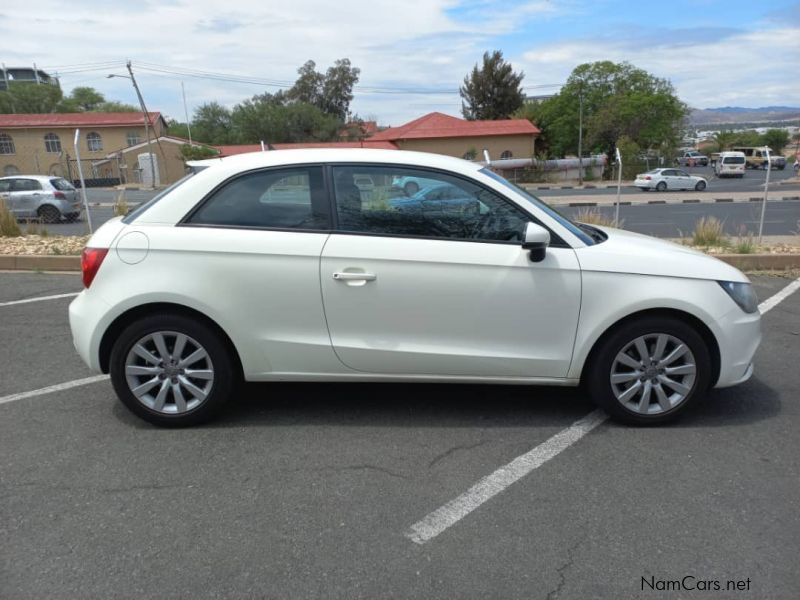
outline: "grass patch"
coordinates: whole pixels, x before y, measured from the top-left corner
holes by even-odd
[[[692,244],[695,246],[707,247],[716,246],[727,246],[729,242],[724,234],[724,225],[722,221],[712,216],[706,216],[698,220],[695,227],[692,238]]]
[[[0,237],[17,237],[22,235],[21,231],[15,217],[8,208],[3,200],[0,200]]]
[[[114,216],[124,216],[128,214],[129,209],[127,201],[125,197],[125,191],[124,189],[119,192],[113,206],[113,212]]]
[[[733,245],[733,251],[738,254],[753,254],[756,250],[756,244],[752,234],[748,233],[745,235],[740,235]]]
[[[575,220],[582,223],[602,226],[623,228],[624,220],[620,220],[619,224],[615,225],[613,217],[593,208],[581,208],[575,216]]]

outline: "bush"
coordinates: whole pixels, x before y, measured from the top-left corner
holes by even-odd
[[[740,235],[737,240],[733,248],[735,253],[740,254],[751,254],[755,252],[756,246],[754,239],[752,234],[748,233],[746,236]]]
[[[723,246],[727,245],[727,240],[724,235],[724,225],[722,221],[712,216],[703,217],[697,221],[693,235],[693,245],[698,246]]]
[[[623,228],[624,220],[620,220],[619,224],[615,226],[613,216],[605,214],[596,209],[590,208],[581,208],[575,216],[573,220],[583,223],[603,226]]]
[[[116,216],[124,216],[128,214],[129,208],[125,196],[125,191],[121,190],[117,197],[115,202],[113,206],[113,214]]]
[[[0,200],[0,237],[16,237],[21,236],[21,231],[15,217],[8,208],[3,200]]]

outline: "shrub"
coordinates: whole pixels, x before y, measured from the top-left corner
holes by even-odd
[[[614,220],[612,216],[603,213],[596,209],[590,208],[581,208],[575,216],[574,220],[582,223],[598,225],[602,226],[615,227]],[[624,220],[620,220],[619,224],[616,227],[622,228],[624,224]]]
[[[121,190],[117,197],[115,202],[113,206],[113,214],[116,216],[125,216],[128,212],[129,208],[125,196],[125,191]]]
[[[21,236],[21,231],[15,217],[8,208],[3,200],[0,200],[0,237],[14,237]]]
[[[712,216],[706,216],[697,221],[693,235],[693,245],[698,246],[723,246],[727,245],[727,240],[724,235],[724,225],[722,221]]]
[[[737,240],[734,246],[734,252],[738,254],[751,254],[755,252],[756,245],[752,234],[748,233],[746,236],[740,235]]]

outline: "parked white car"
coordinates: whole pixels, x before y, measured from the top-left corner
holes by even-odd
[[[645,191],[656,190],[656,191],[677,190],[691,190],[702,191],[706,189],[707,185],[707,180],[702,177],[690,174],[680,169],[670,168],[659,168],[637,175],[633,185]]]
[[[145,420],[161,425],[189,425],[212,417],[228,402],[237,381],[461,382],[576,386],[582,382],[593,399],[616,418],[630,423],[657,423],[676,416],[712,386],[727,387],[749,379],[760,336],[760,318],[753,289],[742,272],[716,259],[681,246],[624,231],[571,222],[539,200],[479,164],[433,154],[376,150],[314,150],[260,152],[204,162],[211,166],[191,175],[127,216],[109,221],[92,236],[83,255],[84,291],[70,304],[69,317],[76,350],[93,370],[109,373],[116,393],[128,408]],[[418,177],[454,186],[478,205],[479,210],[401,210],[387,202],[364,202],[356,181],[366,175],[376,182],[391,182],[400,177]],[[290,196],[271,192],[273,187],[291,188]]]

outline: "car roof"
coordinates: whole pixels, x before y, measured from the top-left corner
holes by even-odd
[[[63,176],[54,176],[32,175],[19,174],[17,175],[13,175],[0,177],[0,180],[9,179],[18,179],[16,178],[32,179],[40,181],[49,181],[52,179],[63,179]]]
[[[484,166],[458,158],[432,153],[397,150],[371,149],[358,148],[354,149],[322,148],[306,149],[275,150],[247,153],[221,158],[215,158],[199,161],[192,161],[189,165],[230,170],[243,171],[273,166],[313,163],[377,163],[396,164],[437,168],[466,173],[475,172]]]

